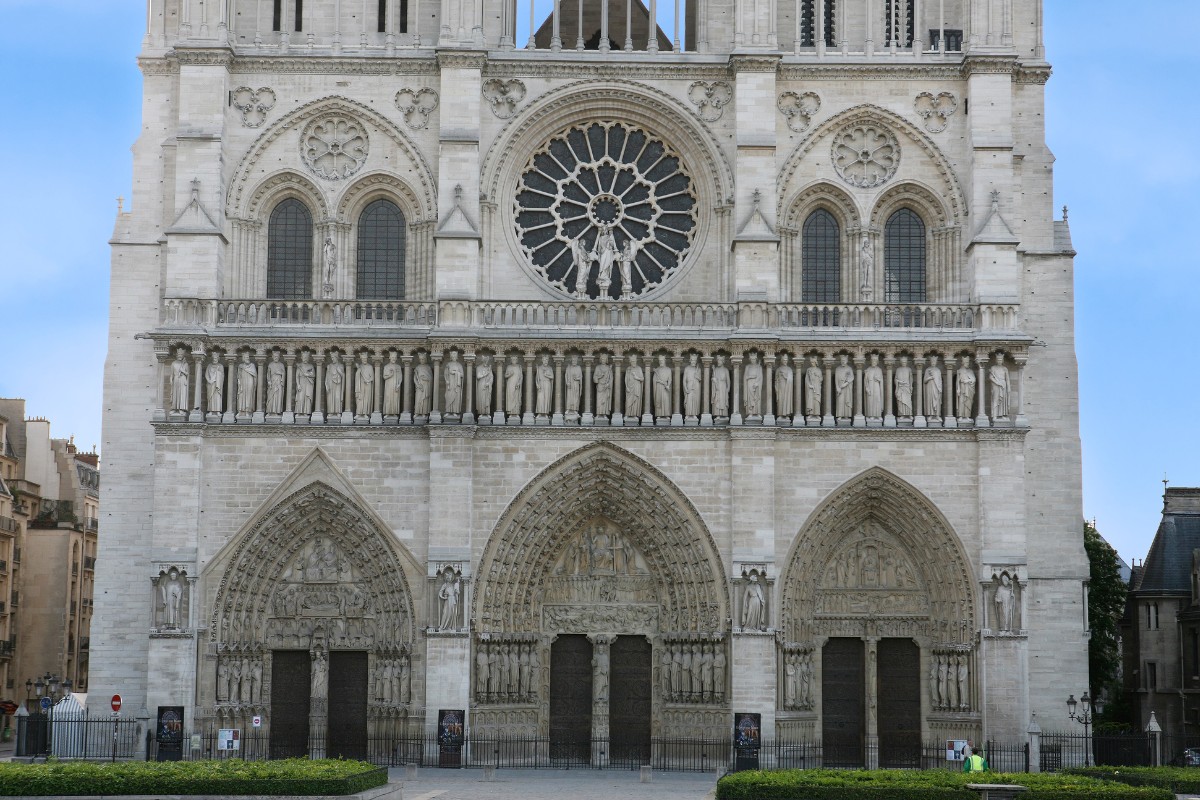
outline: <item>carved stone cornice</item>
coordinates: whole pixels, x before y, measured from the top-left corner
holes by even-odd
[[[442,69],[468,69],[483,70],[487,63],[487,53],[483,51],[459,50],[439,50],[436,56],[438,66]]]
[[[962,77],[968,77],[973,74],[1012,74],[1017,70],[1019,63],[1016,57],[1012,55],[989,55],[975,54],[964,57],[962,64]]]
[[[729,69],[735,74],[743,72],[752,73],[772,73],[778,71],[782,56],[774,54],[732,54],[729,59]]]
[[[915,64],[873,63],[847,64],[826,63],[785,63],[780,66],[779,82],[790,81],[895,80],[915,80],[943,82],[961,80],[964,76],[961,64]]]
[[[597,62],[574,60],[499,61],[489,60],[484,71],[484,77],[508,78],[519,77],[590,79],[612,80],[616,79],[659,80],[716,80],[727,79],[731,76],[727,64],[699,63],[665,63],[661,61]]]
[[[144,76],[164,76],[177,74],[179,65],[178,61],[169,57],[152,57],[142,56],[137,59],[137,63]]]
[[[219,66],[229,68],[234,62],[234,54],[231,48],[226,47],[210,48],[196,48],[192,49],[176,47],[174,51],[174,57],[180,65],[197,66]]]
[[[1014,72],[1014,79],[1016,83],[1028,85],[1043,85],[1047,83],[1052,74],[1052,67],[1047,63],[1041,63],[1037,64],[1022,64],[1018,65]]]
[[[430,76],[438,74],[438,62],[429,54],[419,52],[410,57],[383,60],[371,58],[361,58],[317,56],[310,57],[294,55],[268,56],[238,56],[231,69],[232,73],[278,73],[346,75],[421,75]]]

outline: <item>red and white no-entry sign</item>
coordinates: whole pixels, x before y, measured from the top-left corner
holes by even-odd
[[[111,705],[113,712],[119,712],[121,708],[122,704],[122,697],[118,694],[114,694],[111,700]]]

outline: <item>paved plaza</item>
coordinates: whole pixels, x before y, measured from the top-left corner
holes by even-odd
[[[607,770],[496,770],[495,780],[487,781],[483,770],[471,769],[455,770],[431,768],[418,769],[415,778],[407,778],[404,768],[390,769],[391,779],[403,782],[403,800],[506,800],[611,800],[615,798],[662,798],[700,800],[714,797],[716,773],[653,773],[652,782],[642,784],[638,771]]]

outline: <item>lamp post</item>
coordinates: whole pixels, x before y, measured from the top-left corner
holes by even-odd
[[[1085,766],[1090,766],[1090,753],[1091,745],[1089,731],[1093,716],[1092,699],[1086,690],[1077,702],[1073,694],[1069,695],[1067,702],[1069,718],[1083,725],[1085,741]]]
[[[72,682],[69,678],[61,681],[58,676],[48,673],[35,679],[26,679],[27,705],[31,694],[36,695],[37,701],[34,712],[30,716],[29,724],[34,732],[33,756],[49,754],[51,741],[50,732],[54,704],[72,690]],[[49,711],[49,715],[42,711],[43,706]]]

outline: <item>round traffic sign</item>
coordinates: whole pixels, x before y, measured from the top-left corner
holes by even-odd
[[[47,710],[51,707],[52,703],[51,699],[47,696],[43,696],[40,701],[40,706],[42,710]]]
[[[114,712],[119,712],[121,708],[122,704],[122,697],[118,694],[114,694],[111,700],[111,707]]]

